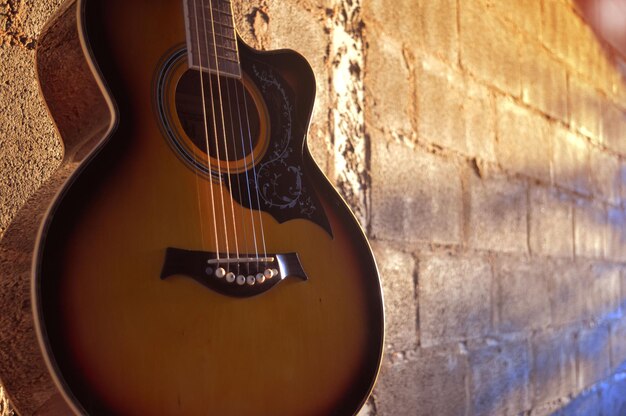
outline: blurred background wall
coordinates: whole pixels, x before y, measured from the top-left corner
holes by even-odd
[[[362,415],[381,416],[422,415],[626,415],[626,150],[626,65],[615,44],[604,41],[582,1],[550,0],[234,0],[239,31],[250,44],[261,49],[293,48],[309,59],[317,75],[318,97],[308,144],[320,165],[351,205],[373,243],[385,288],[387,332],[385,359],[377,386]],[[61,161],[62,147],[38,92],[34,69],[34,51],[41,28],[62,0],[0,0],[0,236],[20,207]],[[11,412],[1,397],[0,414]]]

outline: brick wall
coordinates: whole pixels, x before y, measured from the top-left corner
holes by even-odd
[[[314,157],[353,207],[371,239],[380,266],[386,299],[387,325],[386,356],[377,387],[362,415],[494,415],[511,414],[626,415],[626,268],[626,174],[626,80],[618,69],[626,66],[607,45],[597,38],[569,0],[254,0],[235,3],[241,35],[255,46],[269,49],[290,47],[307,56],[317,73],[318,98],[309,140]],[[0,0],[0,235],[24,200],[59,163],[60,147],[38,96],[33,67],[33,47],[42,25],[61,0]]]

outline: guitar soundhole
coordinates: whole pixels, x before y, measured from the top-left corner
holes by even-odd
[[[198,70],[187,70],[181,77],[177,85],[175,95],[175,106],[182,127],[185,133],[197,149],[206,155],[208,146],[208,154],[213,158],[224,161],[235,161],[243,159],[252,152],[258,142],[260,134],[260,116],[255,102],[242,80],[222,76],[218,77],[214,74],[202,73],[202,81]]]

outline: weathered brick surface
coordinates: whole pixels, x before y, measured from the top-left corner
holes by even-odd
[[[385,240],[414,242],[421,241],[433,241],[443,243],[459,243],[461,238],[462,209],[462,194],[459,168],[454,163],[418,148],[413,148],[397,142],[384,143],[380,140],[376,142],[372,155],[372,167],[378,174],[373,178],[372,203],[372,231],[375,236]]]
[[[470,352],[469,359],[471,371],[470,388],[471,403],[471,415],[496,415],[517,414],[531,408],[530,400],[529,377],[530,360],[528,347],[525,341],[520,343],[508,343],[480,348]]]
[[[586,263],[578,261],[574,263],[568,260],[562,260],[556,262],[553,269],[547,276],[549,286],[552,321],[554,325],[574,324],[587,318],[588,309],[587,305],[588,303],[586,291],[588,278],[585,278],[590,274],[589,267]]]
[[[533,107],[554,118],[565,122],[569,120],[567,71],[537,42],[529,41],[521,48],[521,78],[522,98],[524,102]]]
[[[497,113],[498,117],[497,132],[497,157],[500,164],[508,169],[546,182],[550,182],[550,166],[552,149],[550,137],[548,133],[548,123],[544,117],[531,112],[521,107],[508,98],[502,98],[497,101]]]
[[[623,139],[626,134],[626,110],[609,100],[602,100],[601,128],[603,143],[614,151],[622,155],[626,155],[626,141]]]
[[[417,103],[418,124],[417,129],[419,138],[443,147],[454,150],[469,156],[491,161],[495,160],[494,152],[495,138],[495,111],[493,97],[486,88],[462,76],[435,59],[424,59],[417,75],[418,94]],[[452,115],[450,117],[440,118],[441,113]]]
[[[620,269],[614,265],[608,264],[598,263],[591,266],[587,275],[583,279],[585,286],[585,290],[587,301],[587,316],[601,321],[612,318],[618,318],[622,315],[619,307],[620,301]]]
[[[570,198],[559,192],[542,187],[532,187],[529,192],[530,211],[529,236],[529,245],[532,254],[557,257],[572,258],[574,253],[574,239],[573,210]]]
[[[604,325],[600,325],[581,330],[579,333],[578,346],[578,386],[581,390],[591,386],[609,375],[611,370],[610,361],[610,339],[609,328]]]
[[[403,52],[403,45],[389,34],[381,31],[374,34],[369,41],[367,62],[368,70],[365,75],[366,102],[369,104],[365,110],[366,122],[373,128],[388,132],[395,132],[409,134],[412,128],[411,118],[413,109],[412,96],[409,80],[412,76],[411,71],[407,65]],[[381,77],[373,75],[391,70],[393,67],[394,77]]]
[[[484,258],[460,258],[446,254],[436,256],[422,257],[419,262],[419,272],[418,276],[420,336],[421,344],[426,347],[471,338],[476,338],[486,335],[491,328],[491,296],[492,274],[490,266]]]
[[[421,31],[419,31],[420,39],[426,50],[453,64],[458,64],[459,44],[459,33],[456,0],[440,0],[435,2],[427,0],[419,0],[407,3],[411,4],[417,3],[420,7],[418,12],[421,18],[420,25]],[[404,15],[402,20],[407,20]]]
[[[416,387],[418,382],[418,363],[414,360],[409,361],[403,360],[395,363],[388,360],[384,361],[378,378],[376,390],[374,393],[374,397],[377,413],[381,415],[393,415],[406,416],[415,415],[416,411],[420,405]]]
[[[621,208],[608,207],[608,218],[606,240],[606,257],[611,260],[617,261],[626,262],[626,212]]]
[[[408,45],[419,45],[422,41],[422,31],[420,27],[422,20],[422,6],[419,1],[406,1],[396,2],[391,8],[389,3],[384,0],[361,0],[364,21],[369,27],[376,28],[377,31],[385,35],[383,39],[392,37],[399,41],[404,42]],[[451,15],[443,17],[451,20],[454,13],[452,9]],[[377,33],[376,36],[371,36],[371,38],[377,38],[381,35]]]
[[[605,201],[616,206],[620,203],[621,193],[621,181],[620,162],[617,156],[608,153],[597,148],[591,148],[590,155],[590,179],[592,191],[598,200]]]
[[[47,114],[43,101],[40,99],[33,66],[34,53],[27,49],[10,50],[0,45],[0,96],[4,101],[10,96],[10,102],[0,106],[0,236],[4,232],[6,227],[24,201],[51,173],[61,160],[62,150],[59,139]],[[18,73],[23,75],[19,77],[13,75]],[[21,114],[16,118],[14,114]]]
[[[460,54],[461,64],[472,74],[484,82],[491,84],[501,90],[514,96],[519,96],[521,91],[520,82],[519,50],[516,45],[520,38],[510,36],[506,26],[496,17],[490,13],[485,13],[484,7],[480,2],[473,0],[461,0],[459,4],[460,38]]]
[[[394,363],[389,360],[383,366],[375,396],[376,410],[379,415],[419,416],[442,415],[440,416],[466,414],[466,386],[468,375],[467,356],[454,348],[433,348],[431,349],[421,349],[411,354],[405,359]]]
[[[533,404],[537,406],[566,396],[576,389],[576,356],[577,346],[575,334],[570,331],[547,331],[536,334],[532,339],[532,351],[533,361],[531,375],[531,380],[533,391]]]
[[[615,370],[618,369],[622,371],[626,370],[626,324],[625,320],[617,320],[610,325],[611,346],[611,368]]]
[[[386,313],[385,319],[386,329],[386,347],[389,352],[414,350],[417,344],[417,300],[415,283],[413,278],[416,272],[413,256],[393,248],[391,245],[381,242],[373,242],[374,255],[379,259],[379,269],[382,281]]]
[[[469,246],[479,249],[507,252],[527,252],[527,188],[523,182],[512,181],[507,178],[498,176],[482,178],[472,174],[469,181]]]
[[[559,125],[554,124],[551,134],[553,141],[553,170],[554,180],[556,184],[569,190],[582,194],[590,194],[590,189],[589,144],[585,138],[571,132]]]
[[[599,138],[600,129],[601,111],[601,101],[598,97],[598,91],[592,86],[583,81],[577,77],[573,76],[569,78],[569,95],[570,123],[578,132],[588,137],[595,138]]]
[[[497,323],[498,330],[502,332],[518,332],[530,329],[538,329],[548,326],[551,321],[551,315],[545,312],[550,310],[550,301],[548,279],[547,273],[551,271],[551,265],[538,261],[531,261],[524,257],[503,256],[496,261],[494,270],[497,287],[497,312],[498,316]]]
[[[576,257],[587,258],[603,258],[605,251],[607,228],[607,212],[606,208],[603,204],[590,202],[585,199],[579,199],[574,207],[574,249]]]
[[[535,39],[540,37],[541,33],[542,7],[541,3],[533,0],[520,0],[513,2],[502,2],[495,0],[480,0],[485,9],[511,26],[509,30],[515,33],[519,30],[523,31],[525,36],[529,38]]]

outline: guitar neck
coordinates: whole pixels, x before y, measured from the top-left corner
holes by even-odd
[[[236,78],[241,78],[241,70],[232,10],[231,0],[183,0],[184,4],[188,54],[190,68]]]

